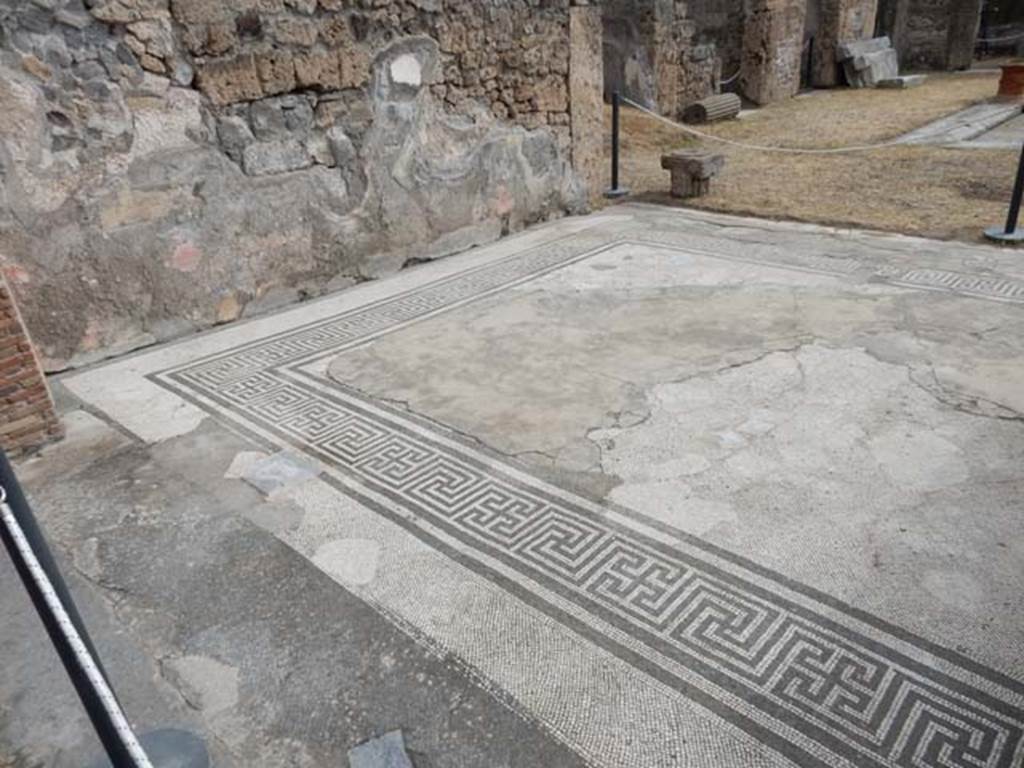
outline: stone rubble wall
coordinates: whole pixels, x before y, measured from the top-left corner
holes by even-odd
[[[654,0],[602,0],[604,84],[607,98],[614,91],[619,91],[622,95],[651,109],[657,109],[659,104],[659,84],[655,71],[658,20]]]
[[[600,102],[581,91],[600,87],[600,77],[572,72],[574,46],[578,71],[599,44],[595,6],[566,0],[155,0],[0,0],[0,260],[48,371],[72,367],[392,272],[407,262],[461,250],[543,219],[582,210],[598,184]],[[584,106],[569,109],[571,80]]]
[[[672,17],[672,33],[670,38],[679,54],[673,63],[678,73],[677,95],[672,106],[676,116],[681,116],[684,109],[691,104],[720,91],[720,82],[723,76],[723,58],[714,40],[702,38],[698,33],[698,25],[692,15],[689,0],[676,0]]]
[[[722,79],[727,79],[739,70],[742,56],[742,47],[744,16],[744,0],[691,0],[687,3],[688,15],[695,27],[696,45],[713,46],[714,55],[718,58]]]

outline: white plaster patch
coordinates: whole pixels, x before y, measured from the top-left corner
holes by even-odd
[[[410,54],[404,54],[397,57],[390,65],[390,72],[392,81],[397,84],[408,85],[414,87],[419,87],[422,82],[422,69],[419,60],[414,56]]]
[[[163,98],[136,104],[133,114],[136,133],[131,150],[131,158],[137,158],[155,151],[184,147],[197,146],[190,136],[201,135],[203,128],[200,93],[184,88],[171,88]]]
[[[190,703],[208,715],[231,709],[237,704],[239,695],[239,674],[236,668],[209,657],[190,655],[168,660],[163,663],[169,678],[178,685],[182,694]]]
[[[263,451],[241,451],[236,454],[227,470],[224,472],[224,478],[229,479],[240,479],[246,476],[255,465],[269,456]]]
[[[370,584],[376,577],[380,556],[380,546],[376,541],[365,539],[341,539],[328,542],[319,547],[313,557],[313,563],[343,584],[360,586]]]
[[[265,494],[272,495],[290,487],[306,482],[319,474],[319,468],[312,460],[300,454],[289,451],[282,451],[252,463],[241,477],[247,482]]]
[[[612,500],[661,522],[701,535],[718,526],[714,533],[730,538],[741,536],[761,547],[760,554],[790,560],[796,551],[827,551],[832,561],[855,556],[864,534],[864,517],[900,506],[923,493],[965,483],[971,474],[961,443],[963,430],[933,397],[908,379],[905,367],[883,363],[858,349],[837,349],[811,344],[792,352],[778,352],[746,365],[729,367],[714,375],[701,375],[650,389],[651,418],[631,428],[612,428],[591,433],[602,447],[601,467],[623,481],[609,494]],[[740,517],[744,525],[725,528]],[[711,502],[693,508],[698,498]],[[844,535],[849,546],[837,544]]]
[[[65,380],[64,384],[74,395],[106,412],[146,443],[155,443],[187,434],[198,428],[207,415],[200,409],[145,378],[141,369],[142,358],[133,358],[128,360],[92,370]]]

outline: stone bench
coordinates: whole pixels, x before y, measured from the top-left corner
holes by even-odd
[[[723,155],[700,149],[696,150],[678,150],[662,155],[661,167],[671,172],[671,196],[683,198],[706,196],[710,190],[710,180],[719,173],[724,166],[725,160]]]

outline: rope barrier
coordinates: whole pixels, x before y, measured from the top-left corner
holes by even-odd
[[[639,110],[644,112],[674,128],[701,138],[745,149],[768,152],[791,154],[802,154],[821,155],[838,154],[868,151],[896,146],[906,146],[907,142],[900,139],[869,145],[864,145],[833,148],[800,148],[756,145],[732,140],[706,133],[679,123],[663,116],[633,101],[626,97],[622,97],[622,101]]]
[[[1020,39],[1024,39],[1024,32],[1020,32],[1009,36],[990,38],[980,38],[976,40],[976,44],[985,43],[1008,42]]]
[[[734,74],[728,78],[720,81],[720,86],[729,85],[738,79],[742,72],[742,68],[738,68]],[[802,52],[806,51],[810,44],[810,38],[804,41],[802,48]]]

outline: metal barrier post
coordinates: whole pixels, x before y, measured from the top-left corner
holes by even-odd
[[[984,234],[990,240],[1007,243],[1019,243],[1024,242],[1024,230],[1018,228],[1019,215],[1024,193],[1024,144],[1022,144],[1015,182],[1012,193],[1005,228],[993,227],[986,230]]]
[[[620,93],[616,90],[612,95],[612,135],[611,158],[611,186],[605,193],[605,198],[619,198],[628,194],[628,190],[619,186],[620,111]]]
[[[152,768],[150,761],[138,743],[111,688],[89,637],[6,456],[0,450],[0,537],[62,663],[111,762],[119,768]]]
[[[95,730],[109,759],[93,766],[120,768],[209,768],[209,757],[203,741],[189,732],[173,728],[160,729],[136,737],[112,688],[87,631],[6,455],[0,449],[0,537]]]
[[[109,687],[106,674],[98,662],[95,650],[14,474],[8,459],[0,451],[0,513],[2,517],[0,536],[59,656],[104,748],[115,765],[133,768],[150,767],[143,754],[142,760],[126,741],[123,724],[112,715],[112,708],[120,708]]]

